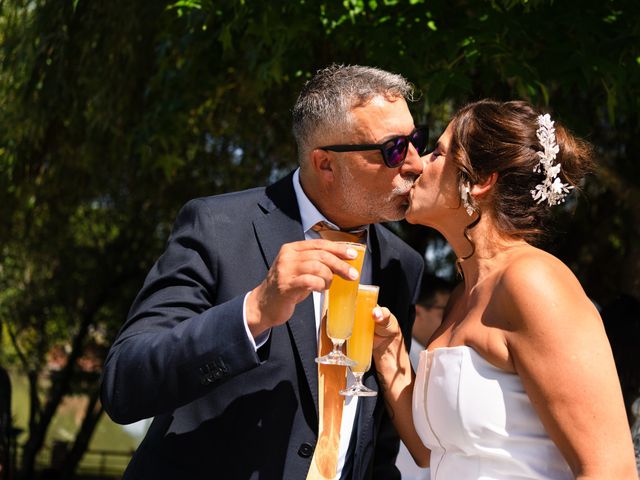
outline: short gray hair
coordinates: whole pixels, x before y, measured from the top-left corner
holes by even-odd
[[[313,144],[316,138],[326,132],[337,132],[349,127],[351,109],[365,104],[374,98],[381,96],[387,99],[403,98],[408,101],[413,101],[414,87],[401,75],[385,71],[377,68],[354,65],[347,66],[334,64],[317,72],[304,86],[293,108],[293,133],[298,146],[298,157],[301,164],[309,149],[319,147]]]

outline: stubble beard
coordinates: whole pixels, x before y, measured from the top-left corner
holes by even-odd
[[[409,206],[406,196],[409,192],[417,176],[405,177],[401,177],[401,183],[393,188],[390,193],[385,195],[377,192],[367,191],[357,191],[355,179],[350,170],[344,169],[340,179],[344,209],[354,216],[368,219],[366,223],[376,223],[390,221],[398,221],[404,219],[407,210]]]

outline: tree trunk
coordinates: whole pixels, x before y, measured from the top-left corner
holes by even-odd
[[[72,349],[66,364],[61,371],[57,379],[52,383],[46,403],[37,422],[30,426],[29,438],[24,446],[22,461],[22,479],[30,480],[34,478],[36,456],[42,447],[50,424],[64,396],[68,393],[69,387],[77,362],[83,351],[84,342],[87,335],[89,326],[98,308],[97,304],[91,311],[85,314],[79,330],[72,343]]]
[[[91,395],[80,430],[75,439],[74,443],[65,460],[60,476],[60,480],[72,480],[78,465],[87,449],[96,426],[101,417],[104,410],[100,401],[100,386],[98,386]]]
[[[36,423],[30,425],[29,437],[24,447],[22,458],[22,480],[34,480],[36,457],[43,445],[50,424],[64,396],[69,392],[69,388],[78,360],[82,355],[87,334],[96,314],[107,300],[115,287],[127,277],[127,271],[119,276],[115,276],[110,283],[103,288],[92,302],[84,310],[81,315],[82,320],[78,331],[73,339],[71,351],[65,365],[51,386],[46,404],[42,409]]]

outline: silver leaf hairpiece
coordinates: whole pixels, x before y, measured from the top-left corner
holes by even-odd
[[[554,165],[554,161],[559,152],[559,148],[556,142],[554,123],[548,114],[538,116],[537,120],[539,127],[536,132],[537,137],[544,150],[543,152],[537,152],[539,159],[539,163],[534,167],[533,171],[537,173],[545,173],[545,178],[543,183],[536,185],[534,190],[531,190],[532,197],[539,203],[546,201],[551,206],[564,202],[565,198],[569,193],[573,186],[563,183],[558,176],[561,168],[559,163]]]

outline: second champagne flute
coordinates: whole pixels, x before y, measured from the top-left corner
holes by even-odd
[[[347,343],[347,356],[357,363],[350,367],[355,379],[355,383],[347,389],[340,391],[340,394],[347,396],[376,396],[377,392],[366,387],[362,382],[363,374],[368,371],[371,365],[372,351],[375,323],[373,317],[373,310],[377,304],[379,290],[379,286],[369,285],[359,285],[357,297],[355,319],[352,334]]]
[[[325,293],[328,297],[328,306],[326,331],[333,344],[333,350],[326,355],[315,359],[318,363],[350,366],[354,364],[341,350],[343,343],[351,336],[355,315],[355,310],[359,281],[359,277],[355,280],[347,280],[335,274],[329,289]],[[346,261],[361,274],[366,248],[365,244],[346,242],[339,242],[357,251],[357,257]]]

